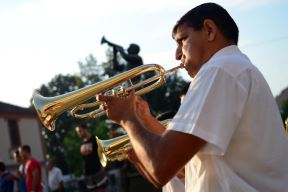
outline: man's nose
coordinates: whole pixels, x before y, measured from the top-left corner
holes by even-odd
[[[182,55],[182,51],[180,46],[178,46],[176,50],[175,57],[176,60],[181,60]]]

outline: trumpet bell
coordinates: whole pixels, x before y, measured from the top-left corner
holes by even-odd
[[[98,155],[100,162],[103,167],[106,167],[108,161],[117,161],[115,160],[121,161],[127,158],[127,152],[132,149],[132,146],[129,139],[127,135],[123,135],[112,139],[106,140],[100,140],[97,136],[96,139],[98,146]]]
[[[54,109],[57,108],[57,105],[54,105],[53,100],[53,99],[42,97],[38,92],[34,92],[33,94],[33,98],[32,102],[34,106],[38,116],[43,125],[47,128],[52,131],[55,130],[55,123],[58,113],[57,115],[57,110]]]
[[[127,159],[127,153],[132,149],[132,145],[129,138],[127,134],[112,139],[104,140],[100,140],[97,136],[96,139],[98,147],[98,155],[100,162],[103,167],[106,167],[107,163],[107,162],[119,160],[120,161]],[[160,122],[164,127],[167,127],[172,120],[173,119],[167,119]]]
[[[101,39],[100,43],[103,44],[108,42],[105,37],[104,35]]]

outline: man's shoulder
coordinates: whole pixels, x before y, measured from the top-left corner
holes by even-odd
[[[204,68],[204,69],[208,70],[212,70],[221,71],[225,73],[235,77],[237,76],[243,72],[253,70],[255,69],[255,66],[254,66],[246,55],[240,52],[237,53],[229,54],[218,55],[210,60]]]
[[[40,162],[36,159],[32,157],[33,158],[28,159],[30,160],[28,161],[26,166],[29,168],[30,167],[37,167],[35,166],[39,167],[38,166],[40,167]]]
[[[32,162],[40,164],[40,163],[36,158],[32,157],[31,160]]]
[[[62,172],[60,168],[58,167],[54,167],[55,172]]]

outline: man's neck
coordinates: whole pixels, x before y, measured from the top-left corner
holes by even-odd
[[[25,160],[25,162],[30,161],[28,160],[32,159],[32,156],[31,155],[27,156],[27,158]]]
[[[235,43],[230,40],[227,40],[223,39],[222,41],[218,41],[218,43],[214,43],[214,44],[209,46],[209,51],[206,52],[205,61],[202,62],[205,63],[216,53],[220,50],[228,46],[232,45],[236,45]]]

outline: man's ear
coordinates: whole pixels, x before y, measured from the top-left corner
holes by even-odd
[[[206,31],[207,36],[207,40],[210,41],[211,41],[215,40],[217,32],[217,28],[214,22],[215,21],[213,21],[210,19],[205,19],[203,23],[203,28],[205,33]]]

